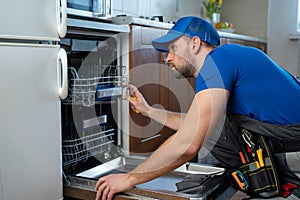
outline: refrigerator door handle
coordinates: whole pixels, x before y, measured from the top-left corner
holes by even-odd
[[[67,5],[66,0],[57,0],[57,20],[58,34],[60,38],[62,38],[66,35],[67,29],[67,16],[66,9]]]
[[[107,15],[107,10],[106,12],[107,8],[106,2],[107,4],[106,0],[102,0],[103,10],[103,17],[106,17]]]
[[[58,92],[59,96],[61,99],[65,99],[68,95],[68,79],[67,62],[67,55],[65,50],[61,48],[62,49],[59,49],[57,60],[57,70]]]

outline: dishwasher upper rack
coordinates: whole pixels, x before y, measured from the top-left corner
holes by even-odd
[[[116,98],[123,97],[127,91],[126,87],[129,83],[129,76],[126,72],[126,66],[106,65],[91,65],[80,69],[81,70],[77,70],[73,67],[69,67],[69,73],[71,77],[69,80],[69,97],[62,102],[67,104],[88,106],[92,106],[98,103],[109,102],[107,101]]]

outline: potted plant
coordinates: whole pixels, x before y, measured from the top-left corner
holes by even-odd
[[[220,14],[222,10],[222,6],[223,0],[206,0],[202,2],[206,10],[206,16],[210,22],[210,23],[214,24],[220,21]]]

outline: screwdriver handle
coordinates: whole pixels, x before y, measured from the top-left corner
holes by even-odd
[[[257,155],[260,167],[263,167],[264,165],[263,153],[263,149],[261,148],[260,147],[257,151]]]
[[[140,112],[140,111],[136,109],[134,110],[138,115]],[[138,99],[134,96],[133,99],[134,100]]]
[[[239,153],[242,163],[242,164],[246,164],[246,160],[244,155],[242,151],[239,152]]]

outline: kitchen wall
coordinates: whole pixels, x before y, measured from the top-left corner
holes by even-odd
[[[290,34],[296,34],[298,30],[298,4],[299,0],[290,0],[286,1],[282,0],[269,0],[269,5],[268,28],[268,54],[278,63],[294,75],[300,76],[300,49],[299,40],[290,40]]]
[[[200,16],[201,5],[202,0],[113,0],[113,15],[124,14],[137,17],[142,16],[146,17],[157,16],[161,15],[164,16],[164,22],[172,21],[176,21],[179,17],[183,16],[190,15]]]
[[[236,29],[236,33],[265,38],[267,37],[268,10],[268,0],[223,0],[223,11],[221,15],[221,21],[229,21],[233,24],[235,29]]]
[[[223,8],[223,12],[221,16],[221,20],[227,20],[233,23],[235,27],[236,33],[253,36],[265,38],[267,39],[268,47],[267,52],[272,59],[291,73],[296,76],[300,76],[300,48],[298,40],[290,40],[289,38],[290,34],[296,34],[298,26],[298,0],[287,0],[289,1],[281,0],[224,0]]]

